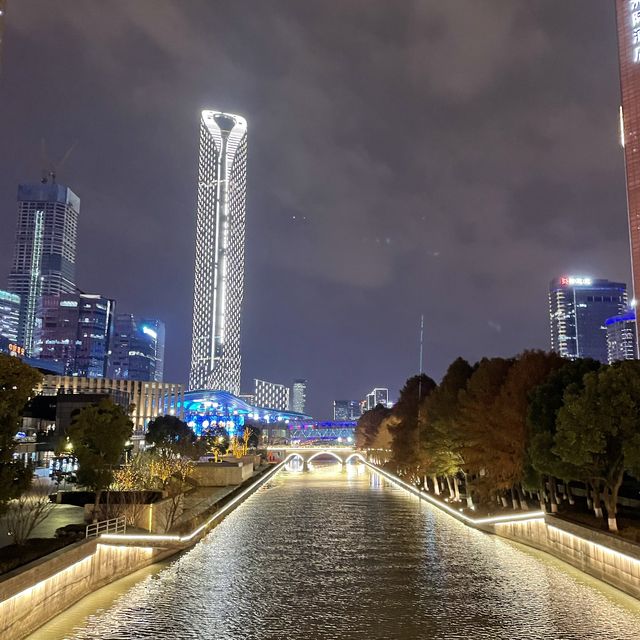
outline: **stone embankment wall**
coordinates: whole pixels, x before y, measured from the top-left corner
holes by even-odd
[[[544,519],[496,524],[484,528],[500,536],[548,553],[580,570],[617,588],[632,596],[640,599],[640,546],[610,534],[568,522],[551,515],[546,515]]]
[[[92,592],[151,564],[162,560],[198,542],[224,515],[221,510],[218,519],[214,516],[209,524],[188,540],[172,541],[162,537],[142,541],[124,540],[119,544],[105,544],[96,537],[69,546],[0,577],[0,640],[20,640]],[[243,493],[231,506],[232,510],[279,470],[279,465],[264,470],[244,486]],[[250,462],[242,466],[252,470],[254,465]]]
[[[28,635],[92,591],[174,553],[173,549],[116,546],[98,543],[98,539],[92,538],[63,549],[8,574],[0,582],[0,637],[4,640],[18,640]]]

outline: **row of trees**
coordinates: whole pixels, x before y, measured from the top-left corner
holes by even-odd
[[[558,503],[557,480],[582,483],[587,489],[589,505],[598,517],[603,517],[602,501],[607,511],[609,528],[615,532],[618,494],[625,472],[640,479],[640,361],[626,361],[606,367],[592,360],[566,361],[555,354],[538,351],[526,351],[515,358],[486,358],[472,366],[460,357],[451,364],[439,385],[426,375],[414,376],[407,381],[393,409],[379,406],[363,415],[356,430],[356,442],[360,447],[390,452],[390,463],[398,473],[428,488],[429,481],[437,494],[445,483],[455,499],[458,495],[458,481],[464,482],[469,506],[475,501],[499,500],[506,506],[510,501],[514,507],[528,508],[525,491],[536,493],[541,504],[555,511]]]

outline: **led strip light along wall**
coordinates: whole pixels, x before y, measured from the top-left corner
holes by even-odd
[[[298,453],[292,453],[255,483],[247,488],[226,504],[199,527],[187,535],[139,534],[101,534],[100,539],[125,542],[134,541],[188,543],[231,510],[237,503],[261,486],[280,471],[293,459],[303,457]],[[481,518],[472,518],[456,510],[445,503],[419,490],[367,461],[361,453],[352,453],[345,462],[355,457],[376,473],[419,498],[427,501],[456,517],[472,525],[515,522],[524,522],[534,520],[543,520],[545,514],[541,511],[530,512],[519,514]],[[331,451],[314,453],[314,457],[325,453],[336,456]]]

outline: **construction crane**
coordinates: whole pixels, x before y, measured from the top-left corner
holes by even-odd
[[[41,183],[45,184],[49,182],[55,185],[56,181],[57,173],[61,171],[76,145],[78,141],[74,141],[59,161],[55,163],[52,163],[49,158],[46,149],[46,142],[44,138],[41,141],[41,149],[42,171]]]

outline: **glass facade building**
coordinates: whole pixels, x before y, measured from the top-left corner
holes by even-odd
[[[358,420],[361,414],[359,402],[352,400],[335,400],[333,404],[333,417],[334,421],[351,421]]]
[[[20,296],[6,291],[0,290],[0,336],[7,338],[11,343],[17,343],[20,312]]]
[[[50,295],[42,297],[38,314],[36,334],[36,352],[39,359],[44,362],[62,363],[64,373],[68,375],[92,378],[103,378],[106,374],[109,345],[113,328],[114,301],[98,295],[79,293],[59,296]]]
[[[213,111],[203,111],[201,116],[198,184],[192,350],[189,385],[191,389],[225,390],[238,396],[240,389],[241,362],[240,331],[244,284],[245,222],[246,196],[247,134],[247,121],[240,116]]]
[[[551,349],[563,357],[572,360],[579,358],[592,358],[604,363],[608,363],[607,333],[605,323],[606,319],[625,313],[627,309],[627,299],[626,284],[607,280],[582,277],[564,276],[551,281],[549,291],[549,306],[551,337]]]
[[[297,379],[293,381],[291,399],[291,406],[292,410],[298,413],[304,413],[306,405],[307,379]]]
[[[20,184],[18,190],[18,217],[14,257],[8,283],[8,291],[21,297],[20,315],[17,340],[25,349],[30,356],[35,348],[35,338],[36,320],[41,296],[75,293],[76,239],[80,200],[68,187],[60,184],[41,183],[37,184]]]
[[[631,257],[633,298],[637,299],[640,295],[640,2],[628,0],[616,0],[616,10],[621,96],[620,124],[621,130],[621,140],[624,150]],[[636,349],[639,342],[636,338]]]
[[[636,348],[635,313],[631,311],[627,313],[610,318],[605,321],[608,356],[608,364],[618,361],[635,359],[637,351]]]
[[[379,404],[381,404],[386,407],[389,405],[389,392],[387,388],[374,388],[366,397],[366,404],[367,410],[371,410]]]
[[[163,322],[159,320],[139,317],[132,314],[116,314],[114,324],[114,329],[110,348],[108,374],[110,378],[161,382],[163,378],[164,365],[165,327]]]

